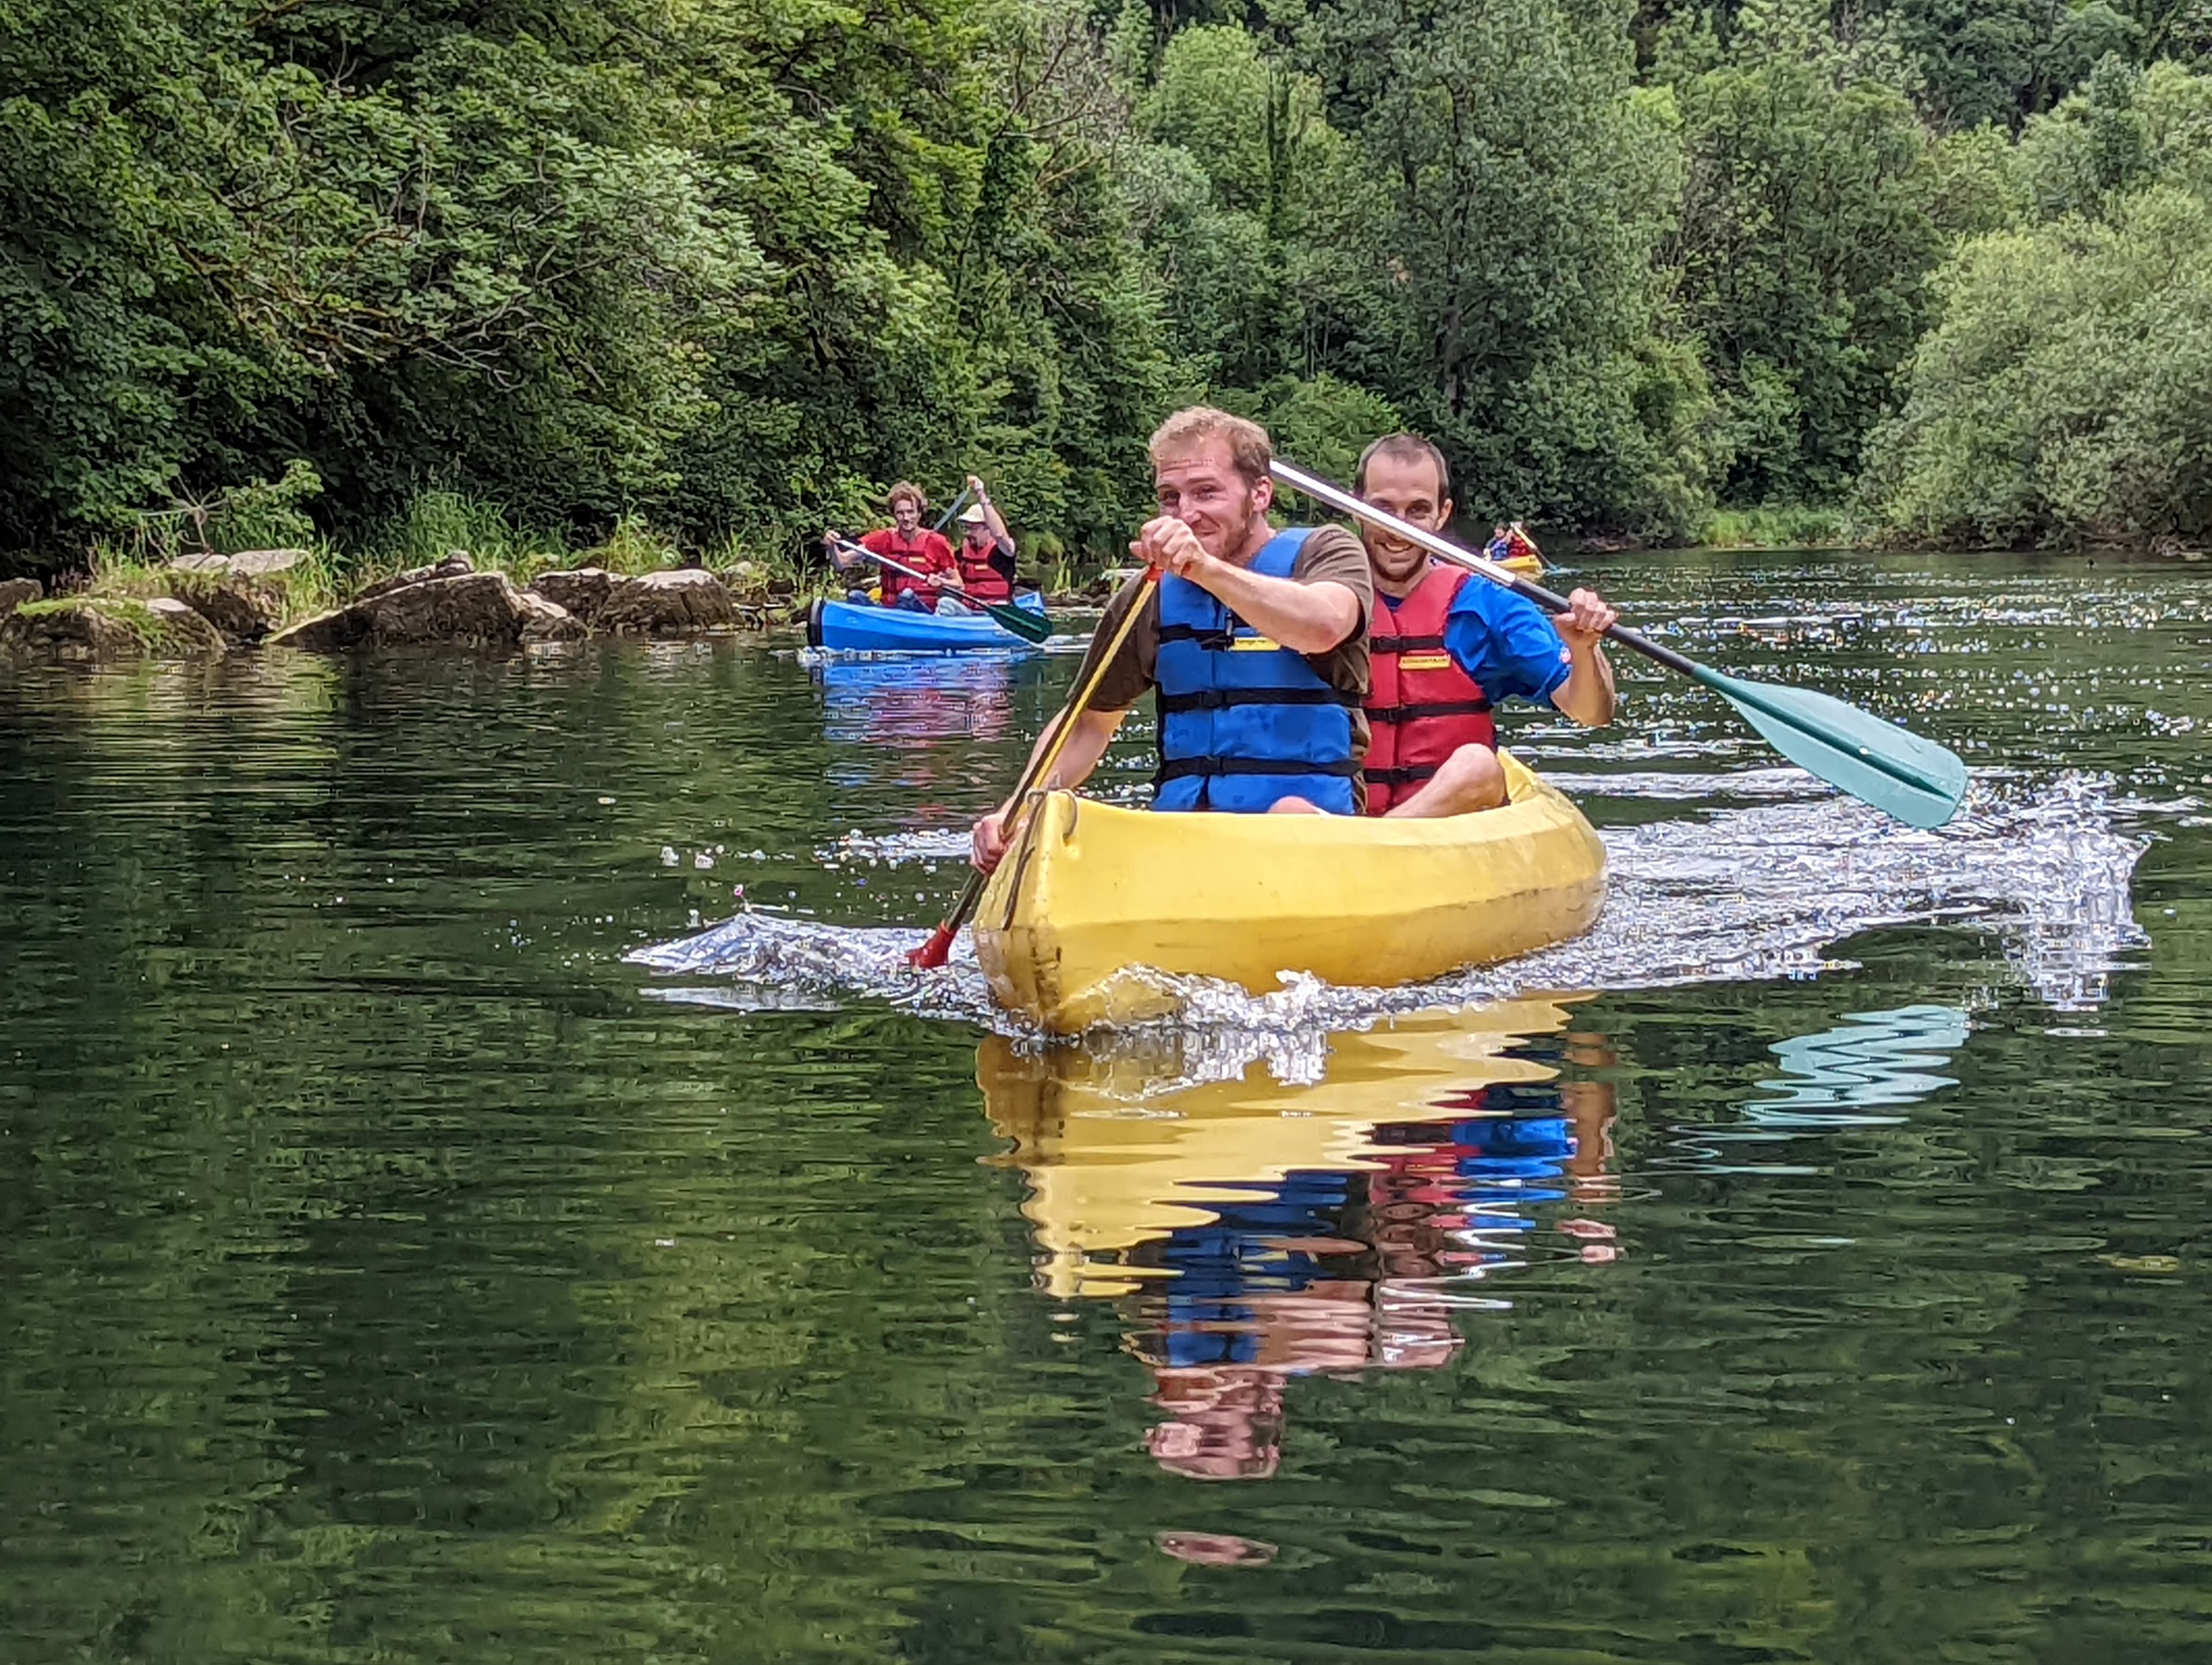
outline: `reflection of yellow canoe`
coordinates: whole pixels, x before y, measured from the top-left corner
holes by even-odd
[[[1500,809],[1442,820],[1202,814],[1152,816],[1055,793],[1043,798],[983,894],[975,918],[975,947],[996,999],[1054,1034],[1141,1021],[1175,1011],[1178,1000],[1140,969],[1224,979],[1258,994],[1278,988],[1281,972],[1308,972],[1339,986],[1387,987],[1516,955],[1580,933],[1594,921],[1601,900],[1606,861],[1601,843],[1571,803],[1508,756],[1510,803]]]
[[[1281,1087],[1256,1063],[1242,1079],[1212,1082],[1157,1097],[1144,1096],[1158,1060],[1059,1052],[1025,1055],[996,1036],[980,1048],[977,1074],[994,1127],[1015,1146],[1002,1161],[1023,1170],[1030,1194],[1024,1206],[1045,1253],[1043,1279],[1060,1296],[1125,1294],[1150,1274],[1143,1269],[1094,1260],[1212,1217],[1207,1204],[1249,1196],[1249,1187],[1297,1171],[1371,1170],[1384,1150],[1370,1136],[1377,1125],[1467,1117],[1472,1095],[1492,1084],[1549,1080],[1553,1069],[1506,1051],[1518,1042],[1564,1029],[1566,1010],[1553,1001],[1525,1000],[1461,1012],[1416,1014],[1370,1032],[1333,1036],[1326,1077],[1314,1086]]]

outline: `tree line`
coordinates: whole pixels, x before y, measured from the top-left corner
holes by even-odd
[[[1166,409],[1202,397],[1264,419],[1291,453],[1340,473],[1363,440],[1401,423],[1434,434],[1454,460],[1469,513],[1650,541],[1697,538],[1719,506],[1826,506],[1891,540],[2019,544],[2212,532],[2212,0],[17,0],[0,28],[0,546],[17,565],[61,567],[183,513],[241,537],[287,513],[361,547],[437,497],[575,539],[646,522],[702,550],[793,551],[823,524],[862,520],[884,481],[985,472],[1035,555],[1109,556],[1147,500],[1144,439]]]

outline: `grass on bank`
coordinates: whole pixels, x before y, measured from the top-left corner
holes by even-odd
[[[28,620],[60,614],[91,603],[102,616],[123,626],[137,638],[143,653],[157,657],[172,646],[167,622],[147,605],[144,598],[117,592],[97,592],[88,595],[54,597],[22,604],[12,611],[10,617]]]
[[[586,544],[519,521],[497,505],[464,492],[441,489],[421,490],[399,512],[358,537],[336,541],[320,533],[304,507],[321,489],[321,481],[304,465],[296,465],[275,483],[258,482],[209,500],[142,514],[127,528],[97,543],[89,553],[84,592],[97,599],[141,603],[221,579],[197,579],[171,564],[182,556],[287,548],[305,552],[293,567],[264,581],[281,599],[283,625],[337,608],[373,583],[464,551],[478,570],[500,570],[520,587],[547,571],[592,565],[628,577],[694,564],[720,574],[746,564],[771,588],[799,598],[842,594],[847,584],[809,544],[773,525],[740,527],[703,546],[686,546],[640,514],[625,514],[595,544]],[[1091,574],[1052,537],[1024,540],[1023,570],[1053,595],[1076,592]]]

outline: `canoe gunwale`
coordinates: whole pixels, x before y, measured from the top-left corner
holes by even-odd
[[[984,892],[975,933],[977,957],[1001,1006],[1058,1035],[1171,1016],[1176,1000],[1158,975],[1217,977],[1261,995],[1279,987],[1285,974],[1310,974],[1338,986],[1395,987],[1531,951],[1586,931],[1602,905],[1604,848],[1572,804],[1504,753],[1514,795],[1508,805],[1474,815],[1427,821],[1196,814],[1163,817],[1056,791],[1034,804],[1006,861]]]

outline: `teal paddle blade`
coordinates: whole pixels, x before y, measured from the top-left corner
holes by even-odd
[[[985,609],[989,617],[1003,629],[1032,644],[1042,644],[1052,635],[1054,628],[1050,619],[1042,612],[1012,605],[994,605]]]
[[[1967,769],[1956,753],[1834,697],[1815,692],[1740,680],[1698,665],[1696,680],[1725,697],[1778,751],[1800,767],[1911,827],[1932,828],[1942,825],[1954,815],[1968,784]]]

